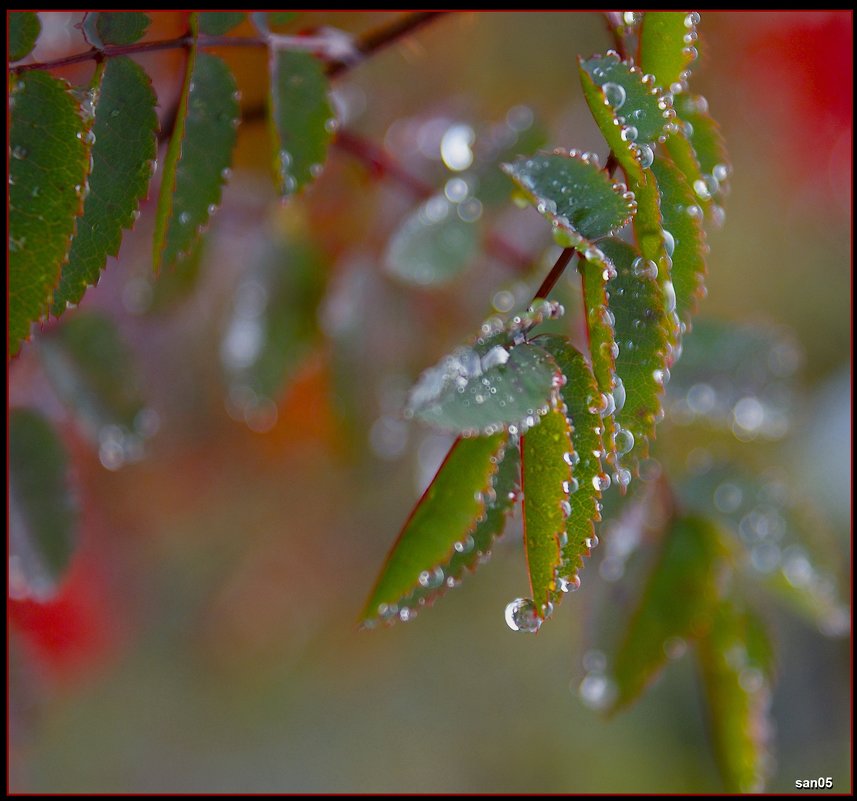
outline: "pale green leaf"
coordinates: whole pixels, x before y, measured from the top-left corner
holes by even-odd
[[[542,348],[523,342],[508,348],[496,343],[483,355],[471,347],[460,347],[445,357],[435,366],[424,371],[409,396],[406,414],[442,430],[473,435],[493,433],[502,428],[521,433],[538,422],[540,411],[546,409],[558,381],[559,371],[553,359]]]

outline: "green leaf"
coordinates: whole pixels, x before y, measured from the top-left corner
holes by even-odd
[[[706,518],[687,516],[675,520],[666,533],[658,560],[647,580],[639,604],[631,618],[615,657],[614,672],[617,692],[613,710],[623,707],[635,700],[667,661],[670,641],[696,639],[706,634],[719,603],[718,577],[723,569],[727,550],[720,531]]]
[[[412,511],[389,555],[361,616],[365,625],[372,625],[378,620],[409,619],[414,610],[408,604],[433,595],[423,594],[421,590],[438,591],[447,580],[443,565],[450,565],[456,553],[476,551],[475,539],[477,534],[487,543],[500,532],[505,515],[504,498],[495,477],[507,446],[507,434],[499,433],[492,436],[457,440],[429,486]],[[489,517],[496,526],[496,531],[488,531],[487,521]],[[478,525],[484,515],[486,528],[479,532]],[[489,509],[489,503],[500,503],[494,511]],[[510,479],[507,475],[503,482],[507,487]],[[495,501],[490,501],[492,490],[496,496]],[[517,465],[516,457],[509,467]]]
[[[576,590],[580,585],[579,570],[597,542],[594,523],[601,519],[600,506],[601,488],[607,486],[607,475],[603,472],[602,459],[604,448],[602,437],[603,422],[599,413],[592,411],[593,399],[598,397],[598,387],[589,365],[583,356],[561,336],[540,336],[533,341],[551,352],[567,382],[560,389],[560,396],[565,406],[565,413],[571,425],[572,447],[568,454],[572,467],[569,488],[570,513],[566,521],[566,542],[562,546],[558,585],[560,591]]]
[[[198,18],[199,32],[209,35],[224,35],[244,21],[246,14],[243,12],[200,12]]]
[[[644,184],[631,183],[638,205],[638,210],[634,220],[634,233],[642,257],[657,266],[656,280],[660,290],[667,317],[667,324],[670,349],[676,349],[681,341],[681,326],[676,310],[676,293],[672,278],[672,256],[674,252],[674,240],[670,232],[665,232],[661,208],[661,198],[656,179],[650,169],[646,170]],[[672,350],[668,353],[667,364],[670,367],[677,357],[677,350]]]
[[[674,289],[676,301],[676,311],[686,330],[690,329],[692,315],[696,313],[699,300],[705,296],[704,280],[706,273],[705,256],[707,249],[702,221],[702,210],[684,176],[665,155],[656,159],[651,168],[657,180],[663,228],[670,234],[673,247],[670,275]]]
[[[644,14],[640,36],[640,66],[643,72],[654,75],[656,85],[668,91],[678,94],[686,86],[689,68],[698,55],[694,45],[698,38],[697,27],[699,16],[697,12],[671,11],[648,11]]]
[[[29,598],[43,603],[54,596],[71,559],[75,546],[77,531],[77,509],[71,490],[67,453],[52,425],[38,412],[27,409],[12,409],[8,420],[9,474],[9,595],[16,599]]]
[[[34,48],[41,30],[41,23],[37,14],[33,12],[11,12],[8,16],[8,53],[10,62],[16,62],[27,56]]]
[[[82,205],[89,165],[89,150],[78,103],[69,91],[66,83],[40,71],[30,71],[10,79],[9,184],[9,259],[8,270],[9,318],[9,355],[15,355],[24,339],[29,337],[31,324],[47,315]]]
[[[93,165],[89,180],[89,190],[65,266],[53,302],[53,313],[58,316],[70,305],[77,305],[88,287],[97,284],[108,255],[117,256],[121,243],[123,229],[131,227],[136,220],[139,203],[146,196],[156,157],[158,120],[155,108],[157,100],[150,81],[144,70],[129,58],[120,56],[108,60],[98,67],[92,88],[96,116],[91,131],[94,141],[92,152]]]
[[[643,168],[640,163],[641,151],[636,145],[632,126],[620,124],[619,119],[620,111],[608,101],[602,88],[595,81],[580,61],[579,66],[579,75],[584,95],[593,117],[612,152],[614,153],[629,180],[643,181]]]
[[[164,263],[169,265],[182,258],[187,258],[221,199],[221,188],[228,177],[240,114],[236,82],[231,70],[220,58],[201,52],[194,47],[190,54],[174,132],[166,156],[157,213],[153,254],[156,273]]]
[[[662,398],[664,390],[669,325],[662,295],[655,277],[656,269],[654,263],[643,258],[633,246],[616,239],[607,239],[598,244],[616,268],[617,276],[610,283],[610,310],[614,319],[615,340],[618,347],[615,367],[620,390],[614,391],[617,431],[614,438],[619,456],[630,455],[636,465],[637,459],[648,455],[649,440],[654,437],[655,426],[662,416]]]
[[[556,151],[551,154],[540,154],[503,165],[505,171],[525,193],[540,212],[548,218],[555,227],[572,239],[572,246],[586,248],[591,241],[607,235],[626,225],[634,213],[633,197],[626,194],[624,185],[614,183],[588,154],[581,155],[576,151]]]
[[[92,313],[78,313],[39,339],[39,354],[46,374],[58,396],[75,414],[87,438],[98,447],[102,464],[110,469],[117,469],[126,462],[142,459],[143,440],[154,432],[155,423],[152,412],[144,407],[137,375],[131,353],[108,318]]]
[[[322,253],[308,241],[296,236],[289,240],[276,240],[263,246],[261,253],[243,274],[235,293],[232,311],[221,344],[221,359],[230,384],[230,394],[248,422],[261,406],[278,400],[288,379],[318,340],[317,309],[325,291],[328,265]]]
[[[468,267],[478,252],[478,229],[474,222],[465,215],[461,206],[450,202],[444,195],[436,195],[428,200],[403,220],[389,241],[385,256],[385,264],[388,272],[403,282],[419,286],[441,286],[454,280]]]
[[[110,45],[126,45],[134,43],[143,37],[151,22],[147,14],[140,12],[121,11],[123,12],[88,12],[84,18],[83,29],[85,37],[90,44],[99,49],[103,49]]]
[[[285,50],[273,51],[271,62],[271,92],[269,98],[269,121],[273,153],[273,165],[278,191],[284,196],[294,194],[310,182],[321,172],[335,128],[335,116],[327,95],[328,83],[322,63],[310,54]]]
[[[646,167],[651,163],[652,149],[656,143],[664,141],[670,129],[671,122],[675,115],[670,106],[670,99],[656,86],[651,76],[644,75],[639,68],[621,60],[615,52],[611,51],[605,56],[595,56],[587,60],[579,59],[580,68],[586,71],[597,86],[602,88],[605,99],[616,112],[616,120],[619,126],[625,127],[625,138],[634,143],[641,166]],[[591,108],[598,103],[589,102]]]
[[[682,124],[680,127],[689,142],[693,152],[698,171],[686,155],[681,159],[681,146],[670,141],[670,151],[679,166],[685,174],[693,190],[702,201],[712,200],[716,203],[722,205],[732,167],[720,128],[708,112],[708,103],[704,97],[698,95],[680,94],[675,99],[675,110]]]
[[[674,368],[668,396],[673,412],[685,422],[696,420],[715,427],[730,430],[742,441],[758,439],[781,439],[789,432],[795,404],[793,379],[802,359],[802,353],[792,334],[783,327],[760,324],[737,325],[723,321],[702,319],[696,322],[693,335],[684,342],[682,359]]]
[[[709,633],[699,642],[698,651],[702,682],[707,702],[708,719],[714,751],[728,793],[758,793],[764,791],[770,768],[770,751],[773,744],[773,723],[770,712],[774,666],[772,646],[762,623],[748,611],[724,602],[718,610]]]
[[[560,409],[551,409],[541,419],[540,423],[528,431],[522,439],[522,476],[524,539],[531,590],[537,617],[542,619],[550,615],[553,600],[558,599],[558,587],[561,541],[565,537],[566,519],[571,511],[568,502],[570,492],[572,443],[570,424]]]
[[[559,372],[554,360],[542,348],[524,342],[508,349],[499,343],[483,354],[471,347],[459,347],[433,367],[425,371],[410,392],[406,415],[443,430],[470,435],[492,434],[504,427],[512,433],[523,433],[538,422],[539,416],[547,407],[558,380]]]

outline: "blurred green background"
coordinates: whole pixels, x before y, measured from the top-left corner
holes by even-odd
[[[52,400],[32,346],[10,366],[10,403],[38,406],[63,425],[73,451],[83,513],[82,544],[60,598],[50,605],[12,604],[10,644],[10,789],[21,792],[717,792],[722,788],[708,744],[693,659],[677,660],[632,709],[606,721],[578,698],[586,652],[603,647],[611,600],[597,569],[601,548],[583,572],[583,584],[536,637],[516,636],[503,623],[504,604],[527,589],[518,525],[512,525],[488,565],[412,623],[370,632],[357,630],[357,615],[395,534],[449,442],[397,418],[404,392],[421,370],[475,330],[501,287],[524,299],[543,277],[553,253],[548,230],[530,209],[487,209],[479,225],[502,234],[540,265],[531,273],[483,255],[451,287],[431,292],[397,285],[381,268],[386,241],[416,199],[394,181],[376,180],[346,153],[334,149],[319,181],[299,200],[283,207],[274,195],[263,123],[241,127],[236,164],[190,294],[159,298],[149,276],[154,203],[150,198],[135,230],[80,308],[110,315],[132,346],[148,402],[161,421],[144,460],[115,471],[105,469]],[[701,25],[701,59],[692,80],[724,130],[734,165],[724,227],[710,236],[708,294],[699,316],[738,322],[769,321],[790,327],[804,351],[798,415],[786,439],[764,446],[764,460],[787,471],[823,514],[847,560],[850,544],[852,12],[705,13]],[[449,175],[438,157],[435,132],[460,121],[479,131],[525,105],[546,128],[548,145],[605,151],[578,87],[576,55],[605,51],[612,43],[599,13],[465,13],[449,15],[357,67],[335,85],[335,101],[343,124],[386,147],[418,177],[440,187]],[[247,426],[231,401],[220,355],[239,280],[272,240],[298,236],[316,242],[328,271],[318,311],[303,309],[321,332],[295,363],[274,411]],[[794,779],[833,776],[835,792],[850,791],[850,640],[829,638],[773,606],[765,609],[779,647],[779,680],[774,697],[776,764],[770,790],[794,790]],[[265,54],[233,47],[219,51],[235,68],[247,110],[265,100]],[[83,50],[72,14],[45,12],[37,61]],[[167,114],[180,87],[180,57],[173,52],[143,57]],[[307,14],[300,26],[327,24],[358,34],[390,19],[386,13]],[[183,23],[178,13],[155,14],[149,39],[177,35]],[[659,434],[675,462],[687,456],[683,429],[665,426]],[[85,80],[86,66],[61,73],[71,80]]]

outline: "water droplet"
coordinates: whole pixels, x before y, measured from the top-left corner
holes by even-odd
[[[615,410],[618,414],[624,407],[626,399],[626,391],[623,383],[621,379],[617,377],[613,392]]]
[[[651,146],[643,144],[639,146],[638,156],[638,160],[642,168],[650,168],[654,161],[654,152]]]
[[[208,215],[211,216],[215,214],[217,210],[217,208],[216,204],[210,204],[207,209]]]
[[[611,486],[611,478],[605,473],[600,473],[592,477],[592,484],[595,489],[600,492],[606,491]]]
[[[28,156],[28,150],[24,147],[20,145],[17,145],[12,148],[12,154],[13,158],[23,160]]]
[[[675,240],[673,236],[669,231],[664,229],[662,232],[664,247],[667,255],[671,258],[673,255],[675,248]]]
[[[712,175],[719,183],[727,180],[731,172],[729,166],[720,162],[714,166],[712,170]]]
[[[455,551],[462,554],[470,553],[475,546],[475,540],[471,535],[467,535],[466,539],[456,542],[454,546]]]
[[[624,141],[631,142],[635,142],[638,137],[639,133],[637,128],[633,126],[626,126],[622,128],[620,134],[620,138]]]
[[[700,14],[694,11],[689,13],[684,20],[684,26],[687,28],[692,28],[700,23]]]
[[[534,603],[531,599],[525,598],[518,598],[508,604],[505,609],[505,620],[510,629],[514,631],[520,631],[530,633],[534,633],[538,631],[541,625],[542,621],[539,617]]]
[[[418,581],[421,586],[428,589],[433,589],[442,585],[444,580],[444,573],[440,565],[430,570],[422,571],[418,577]]]
[[[705,181],[701,179],[698,179],[693,182],[693,188],[695,192],[701,199],[706,201],[711,199],[711,194]]]
[[[617,110],[623,106],[626,100],[626,91],[621,85],[611,82],[606,82],[602,87],[606,100],[613,108]]]
[[[614,435],[614,441],[617,453],[621,456],[630,452],[633,448],[635,443],[635,439],[633,434],[629,429],[619,428]]]
[[[668,280],[663,283],[663,286],[662,286],[665,298],[665,309],[668,314],[675,311],[677,301],[674,286],[672,281]]]
[[[639,255],[632,263],[633,274],[637,277],[643,279],[656,279],[658,275],[658,269],[657,265],[653,260],[647,259]]]
[[[620,467],[614,472],[613,479],[618,486],[624,488],[630,484],[633,477],[629,469]]]
[[[188,212],[182,212],[179,216],[179,221],[182,225],[186,225],[190,222],[191,216]]]

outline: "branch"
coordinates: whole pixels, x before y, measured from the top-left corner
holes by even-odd
[[[98,61],[111,57],[174,49],[187,49],[193,42],[193,37],[188,34],[171,39],[117,46],[107,46],[102,49],[92,48],[87,51],[53,60],[12,66],[8,71],[16,73],[39,69],[44,70],[59,68],[91,60]],[[358,38],[355,44],[356,52],[364,58],[371,55],[437,18],[448,12],[416,12],[396,19],[392,23],[371,31]],[[196,40],[199,47],[248,47],[267,48],[269,44],[266,38],[253,37],[215,36],[199,35]],[[328,63],[327,71],[328,77],[335,77],[348,71],[360,62],[335,60]]]

